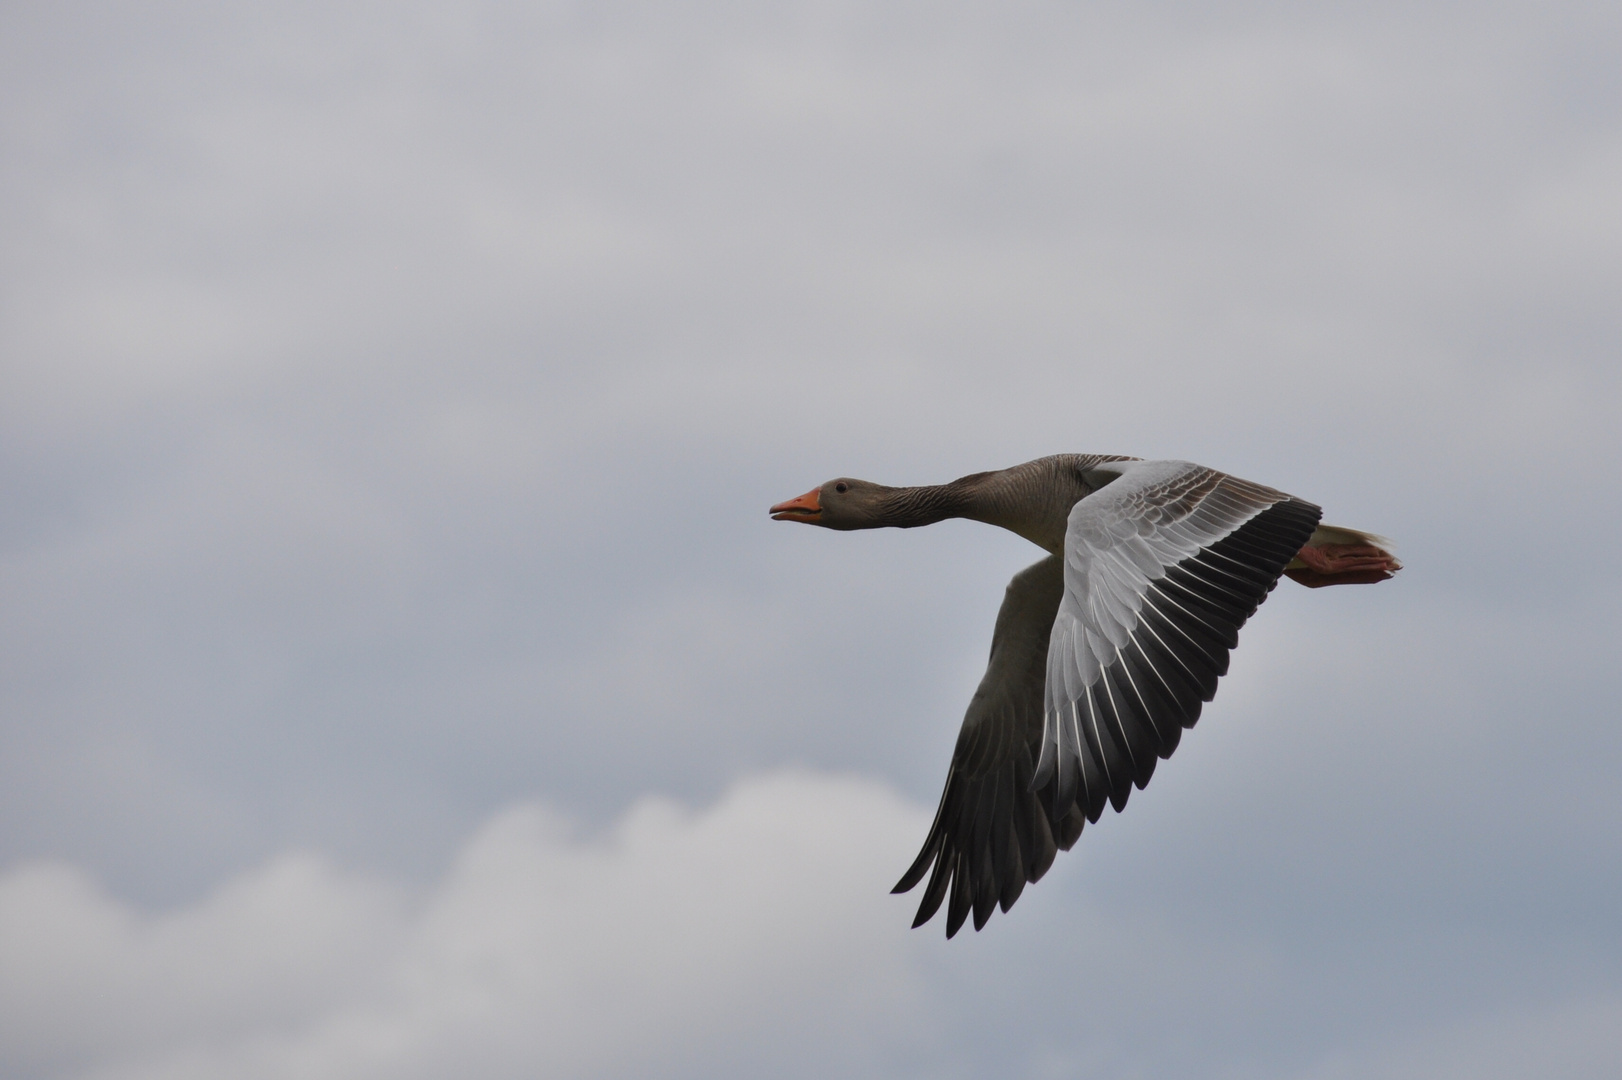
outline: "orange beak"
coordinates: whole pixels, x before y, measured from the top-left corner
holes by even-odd
[[[799,497],[775,505],[770,508],[772,520],[814,522],[819,518],[822,511],[820,504],[820,488],[815,488]]]

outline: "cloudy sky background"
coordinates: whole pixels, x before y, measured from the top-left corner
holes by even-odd
[[[13,1078],[892,1077],[1601,1078],[1622,1074],[1622,694],[1616,683],[1622,518],[1622,14],[1614,4],[609,3],[6,4],[0,14],[0,1072]],[[969,523],[850,535],[769,523],[764,508],[837,474],[921,484],[1065,450],[1191,458],[1316,500],[1331,521],[1393,535],[1410,569],[1378,589],[1278,590],[1248,629],[1218,699],[1157,778],[980,934],[907,929],[916,899],[886,895],[921,843],[1006,580],[1040,553],[1015,536]]]

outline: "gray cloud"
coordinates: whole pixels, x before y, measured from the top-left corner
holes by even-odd
[[[236,1005],[142,1039],[41,1012],[26,1068],[52,1077],[101,1066],[184,1070],[283,1021],[308,1033],[366,997],[343,980],[379,971],[495,814],[533,799],[600,830],[652,793],[715,809],[739,781],[785,767],[871,776],[901,823],[932,802],[1008,576],[1036,556],[1021,540],[968,524],[842,537],[767,523],[763,508],[838,473],[923,483],[1067,449],[1189,457],[1322,501],[1332,521],[1395,535],[1410,571],[1378,590],[1279,591],[1259,614],[1207,719],[1121,818],[1104,821],[1016,910],[969,943],[863,944],[934,988],[843,1049],[842,1072],[902,1075],[945,1026],[957,1061],[1072,1074],[1392,1075],[1500,1031],[1504,1062],[1565,1032],[1610,1065],[1601,1022],[1617,995],[1619,697],[1609,677],[1622,587],[1600,544],[1617,530],[1622,134],[1617,18],[1591,8],[1366,6],[1355,12],[1122,5],[489,5],[8,7],[0,21],[0,728],[0,861],[102,926],[199,919],[231,889],[305,888],[286,925],[314,957],[330,911],[374,911],[382,940],[223,994]],[[110,930],[83,971],[127,963],[129,995],[214,947],[156,935],[138,963]],[[911,853],[852,859],[899,940],[906,913],[880,895]]]

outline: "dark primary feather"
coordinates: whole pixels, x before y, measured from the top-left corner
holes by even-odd
[[[1016,575],[1009,585],[996,622],[988,668],[967,710],[936,816],[921,852],[893,891],[907,892],[934,866],[913,926],[926,923],[949,897],[947,935],[954,935],[972,911],[976,928],[982,927],[996,906],[1008,911],[1027,882],[1036,882],[1049,868],[1059,848],[1068,848],[1079,834],[1079,824],[1054,817],[1031,787],[1043,728],[1042,714],[1047,638],[1063,591],[1063,563],[1051,555]]]

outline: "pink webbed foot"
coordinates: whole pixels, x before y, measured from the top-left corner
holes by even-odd
[[[1378,547],[1365,544],[1324,543],[1302,547],[1295,558],[1285,569],[1284,573],[1302,585],[1314,588],[1330,585],[1373,583],[1389,579],[1401,568],[1401,563],[1390,553]]]

